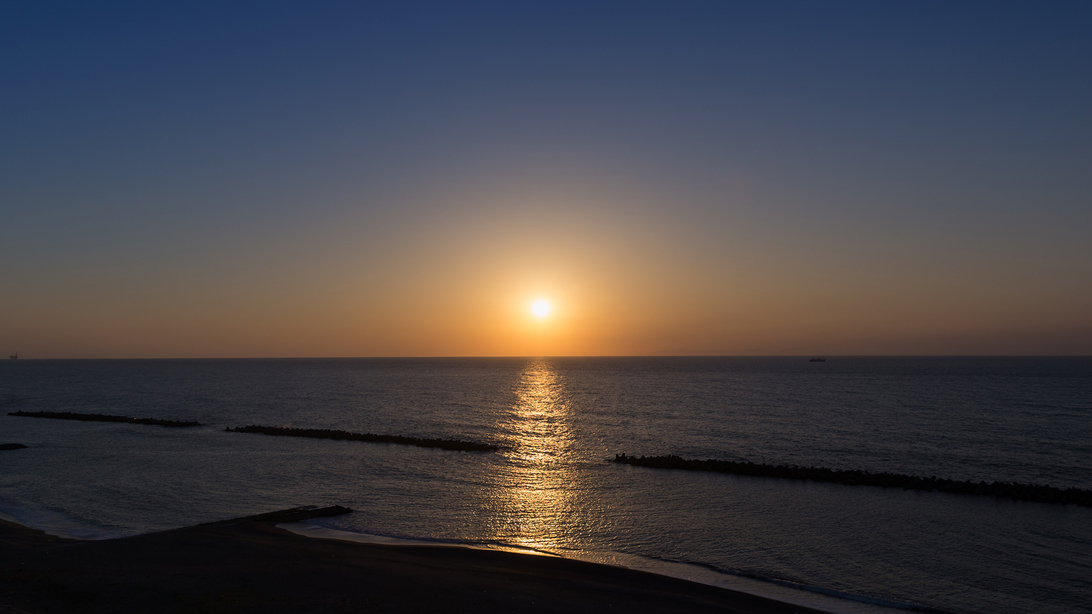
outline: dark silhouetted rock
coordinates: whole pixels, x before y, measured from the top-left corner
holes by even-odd
[[[0,445],[0,450],[8,450],[23,449],[28,447],[23,444],[19,443],[4,443]]]
[[[246,522],[292,523],[314,518],[336,516],[351,513],[352,509],[344,506],[337,505],[328,507],[305,506],[250,516],[206,523],[200,526],[223,525]]]
[[[760,464],[745,461],[703,460],[683,459],[677,456],[628,456],[623,453],[616,456],[611,462],[652,468],[715,472],[749,476],[807,480],[842,484],[901,488],[905,490],[936,491],[950,493],[1005,497],[1017,500],[1051,503],[1073,504],[1092,508],[1092,490],[1074,488],[1062,489],[1045,485],[998,482],[988,483],[981,481],[977,483],[931,477],[927,478],[887,472],[874,473],[858,470],[834,470],[826,468]]]
[[[39,411],[35,412],[17,411],[8,413],[9,416],[31,417],[40,418],[85,421],[123,423],[161,426],[168,427],[186,427],[201,426],[201,423],[194,421],[181,421],[150,418],[137,418],[99,414],[88,414],[68,412],[57,412]]]
[[[439,449],[459,451],[494,451],[499,448],[494,445],[456,440],[433,438],[420,438],[395,435],[379,435],[368,433],[356,433],[344,431],[327,429],[312,429],[250,425],[250,426],[224,429],[229,432],[254,433],[269,435],[356,441],[379,443],[389,443]]]

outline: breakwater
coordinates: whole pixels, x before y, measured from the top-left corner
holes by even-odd
[[[624,453],[616,455],[611,462],[651,468],[711,472],[760,477],[807,480],[848,485],[861,485],[924,491],[936,491],[948,493],[1003,497],[1015,500],[1065,504],[1092,507],[1092,490],[1074,488],[1062,489],[1046,485],[1024,484],[1012,482],[976,482],[951,480],[933,476],[926,478],[902,474],[883,472],[875,473],[858,470],[836,470],[827,468],[761,464],[746,461],[704,460],[684,459],[678,456],[628,456]]]
[[[206,523],[196,526],[208,526],[236,524],[246,522],[287,523],[301,522],[312,518],[329,517],[351,513],[353,509],[343,506],[336,505],[327,507],[309,506],[304,506],[243,517]]]
[[[32,412],[22,411],[8,412],[8,416],[13,416],[69,420],[137,424],[170,427],[184,427],[203,426],[198,421],[182,421],[151,418],[137,418],[122,416],[65,412],[58,412],[38,411]]]
[[[339,430],[294,428],[288,427],[274,427],[252,425],[248,426],[224,429],[229,432],[248,433],[255,433],[268,435],[357,441],[376,443],[387,443],[459,451],[494,451],[499,448],[495,445],[457,440],[434,438],[422,438],[393,435],[380,435],[369,433],[357,433]]]

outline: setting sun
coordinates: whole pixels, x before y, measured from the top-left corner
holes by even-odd
[[[549,314],[551,310],[550,304],[544,300],[538,300],[532,304],[531,310],[534,315],[539,318],[543,318]]]

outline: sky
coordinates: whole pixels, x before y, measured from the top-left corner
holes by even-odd
[[[1084,2],[398,2],[256,3],[14,2],[0,4],[0,352],[27,358],[656,355],[1092,355],[1092,4]],[[548,300],[551,312],[540,319],[530,307]]]

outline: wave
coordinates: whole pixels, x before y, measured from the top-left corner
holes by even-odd
[[[20,500],[0,495],[0,519],[44,532],[57,537],[80,540],[102,540],[131,536],[133,532],[106,527],[89,522],[61,509],[36,505]]]
[[[312,519],[295,523],[283,523],[276,526],[301,536],[379,545],[457,547],[507,551],[529,555],[554,556],[636,570],[726,589],[837,614],[891,614],[908,611],[935,614],[951,614],[945,611],[918,604],[855,594],[737,570],[731,570],[700,562],[678,561],[625,553],[567,550],[551,551],[493,541],[454,540],[439,538],[411,536],[389,532],[366,530],[349,526],[344,521],[333,519]]]

